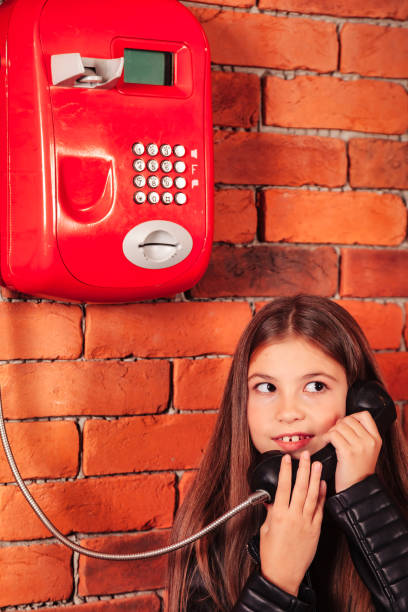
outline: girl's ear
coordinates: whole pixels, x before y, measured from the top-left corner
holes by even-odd
[[[356,381],[350,388],[347,395],[346,408],[346,414],[351,414],[366,410],[370,412],[375,421],[382,439],[392,423],[396,420],[397,416],[395,405],[392,399],[381,384],[375,380],[371,381]]]

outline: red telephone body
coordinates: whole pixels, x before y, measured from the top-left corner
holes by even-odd
[[[189,11],[176,0],[6,0],[0,8],[0,130],[0,283],[23,293],[84,301],[115,302],[168,296],[192,287],[206,270],[211,249],[213,222],[213,179],[210,64],[208,44],[201,27]]]

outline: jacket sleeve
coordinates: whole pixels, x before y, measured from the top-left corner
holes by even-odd
[[[334,520],[345,533],[348,541],[351,556],[357,570],[370,592],[377,612],[400,612],[408,610],[408,525],[384,489],[377,476],[373,475],[328,499],[325,506]]]
[[[238,600],[231,612],[311,612],[314,608],[314,594],[312,589],[303,584],[300,586],[298,597],[291,595],[277,587],[264,578],[260,573],[254,572],[249,578]]]

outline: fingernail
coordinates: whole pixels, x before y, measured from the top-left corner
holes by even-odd
[[[283,457],[283,461],[288,464],[289,463],[291,462],[291,458],[289,454],[285,454]]]
[[[314,461],[312,465],[312,469],[316,472],[321,471],[322,469],[322,463],[318,461]]]
[[[309,451],[306,450],[301,453],[301,458],[306,459],[304,460],[308,460],[310,458],[310,454]]]

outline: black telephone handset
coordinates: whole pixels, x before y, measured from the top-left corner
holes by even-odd
[[[351,386],[347,394],[346,415],[366,410],[370,412],[374,419],[382,439],[397,416],[395,405],[392,399],[379,382],[373,380],[366,382],[358,381]],[[278,481],[281,460],[284,453],[277,451],[269,451],[262,454],[254,467],[249,469],[249,483],[252,491],[265,490],[271,495],[271,502],[273,502]],[[329,481],[334,477],[337,461],[335,448],[330,443],[311,456],[311,460],[322,462],[322,479]],[[294,484],[299,463],[297,459],[292,458],[292,488]]]

